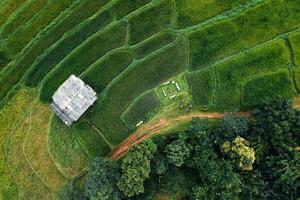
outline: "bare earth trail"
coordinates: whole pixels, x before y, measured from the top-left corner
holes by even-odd
[[[117,147],[112,151],[110,157],[113,159],[118,159],[124,155],[129,149],[132,145],[137,144],[141,142],[145,139],[150,137],[175,124],[179,122],[183,122],[192,120],[192,118],[220,118],[224,117],[224,113],[218,113],[214,112],[216,113],[194,113],[187,115],[181,116],[171,119],[165,119],[165,118],[158,120],[153,121],[141,126]],[[300,96],[299,96],[295,98],[293,102],[296,109],[300,109]],[[240,112],[239,114],[246,116],[250,116],[250,112]]]

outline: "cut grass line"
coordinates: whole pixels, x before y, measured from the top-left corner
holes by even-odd
[[[93,129],[94,130],[98,133],[96,134],[99,134],[105,142],[110,148],[112,150],[114,147],[115,146],[111,144],[102,133],[91,121],[87,120],[85,120]]]

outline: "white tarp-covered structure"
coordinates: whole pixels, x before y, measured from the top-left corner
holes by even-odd
[[[74,75],[71,75],[57,90],[52,97],[53,101],[51,105],[52,110],[57,114],[66,125],[70,126],[74,122],[78,120],[91,105],[95,102],[97,98],[96,93],[92,88],[87,85],[79,78]]]

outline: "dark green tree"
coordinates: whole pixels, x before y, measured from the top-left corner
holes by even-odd
[[[64,187],[60,192],[59,195],[59,199],[62,200],[75,200],[73,199],[80,200],[87,200],[87,199],[84,194],[84,191],[77,186],[76,185],[73,180],[66,185]]]
[[[88,179],[85,188],[85,194],[89,199],[94,200],[120,200],[121,198],[121,194],[117,186],[117,181],[119,180],[120,176],[116,162],[108,159],[99,157],[94,160],[90,167]]]
[[[150,162],[156,150],[156,146],[151,139],[147,139],[143,143],[133,146],[122,160],[121,166],[122,170],[122,174],[118,184],[119,189],[123,192],[125,196],[130,197],[137,195],[144,192],[144,182],[146,178],[149,178],[150,170]]]

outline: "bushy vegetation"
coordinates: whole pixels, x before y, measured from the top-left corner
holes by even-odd
[[[238,55],[223,62],[214,65],[217,83],[216,95],[214,100],[217,108],[222,109],[232,109],[240,107],[241,95],[242,83],[247,81],[260,74],[275,72],[283,68],[288,68],[287,64],[289,64],[290,60],[288,49],[285,45],[283,40],[278,40],[271,43],[244,53]]]
[[[294,95],[294,90],[292,81],[290,75],[289,71],[283,71],[281,72],[280,72],[268,75],[261,76],[247,82],[243,87],[242,102],[243,106],[247,107],[252,106],[259,105],[261,104],[268,99],[279,97],[288,100],[292,99]]]
[[[89,124],[85,122],[79,122],[81,123],[77,124],[73,131],[74,136],[78,143],[79,143],[81,147],[89,157],[91,159],[92,159],[98,156],[106,156],[109,152],[111,150],[109,146],[107,145],[105,141]]]
[[[214,73],[212,69],[207,69],[209,70],[203,70],[187,74],[187,79],[192,92],[193,100],[196,105],[199,105],[205,108],[208,108],[211,103],[216,85],[216,81],[214,75]]]
[[[119,50],[113,51],[106,56],[103,57],[98,60],[90,66],[87,70],[83,72],[80,76],[83,80],[97,92],[99,93],[106,88],[111,81],[121,73],[132,63],[133,59],[133,54],[130,50],[126,49],[121,49],[123,50]]]
[[[231,1],[213,0],[187,0],[189,1],[176,0],[176,6],[178,11],[177,26],[178,28],[182,28],[194,25],[209,19],[218,15],[224,12],[251,1],[252,0],[235,0]]]
[[[98,100],[91,114],[88,116],[94,124],[98,126],[106,137],[114,144],[118,144],[128,135],[128,131],[125,125],[120,119],[121,115],[135,98],[147,91],[155,87],[164,81],[181,72],[187,69],[187,55],[185,43],[185,39],[181,37],[173,45],[163,49],[150,57],[137,63],[124,72],[112,82],[103,95],[101,99]]]
[[[105,11],[93,18],[88,22],[82,25],[75,31],[70,33],[66,36],[60,40],[40,59],[34,64],[30,72],[27,77],[26,84],[32,87],[37,86],[40,81],[60,62],[73,50],[78,46],[84,41],[86,40],[106,25],[112,22],[112,17],[109,12]]]
[[[42,86],[40,97],[40,101],[49,102],[53,94],[60,84],[64,82],[71,74],[79,75],[81,73],[91,65],[105,54],[111,50],[117,48],[121,46],[125,43],[126,33],[126,23],[118,23],[105,30],[100,32],[91,38],[74,51],[67,57],[49,74],[47,76],[46,80]]]
[[[165,136],[157,136],[151,140],[146,140],[140,144],[134,145],[120,162],[114,162],[98,157],[90,169],[91,175],[97,172],[98,176],[88,176],[87,182],[101,183],[93,190],[100,191],[107,191],[119,197],[115,199],[155,199],[158,193],[170,199],[174,198],[185,199],[285,199],[296,199],[299,194],[299,185],[297,181],[300,177],[296,171],[300,166],[300,160],[298,147],[300,140],[298,132],[300,127],[300,112],[292,108],[291,103],[281,100],[277,100],[262,105],[252,113],[253,117],[247,117],[230,114],[222,121],[193,120],[191,127],[183,132]],[[99,165],[104,166],[100,177]],[[112,186],[118,183],[119,190]],[[113,169],[113,173],[107,169]],[[98,162],[98,167],[95,167]]]
[[[130,44],[134,44],[138,43],[155,34],[171,26],[172,22],[172,2],[169,0],[163,0],[162,2],[147,9],[143,11],[139,14],[130,18],[129,21],[129,35],[130,37],[129,42]]]
[[[159,108],[160,104],[160,102],[154,90],[151,90],[140,96],[135,99],[132,103],[122,115],[121,117],[124,122],[130,130],[134,130],[136,128],[136,124],[140,122],[141,121],[145,121],[149,119],[150,115],[153,115],[155,111]]]
[[[285,33],[299,27],[300,9],[300,3],[292,0],[281,0],[279,1],[266,1],[261,5],[259,5],[248,10],[242,14],[224,21],[204,27],[199,28],[190,32],[189,35],[191,67],[194,70],[208,66],[217,61],[224,58],[272,39],[278,35]]]

